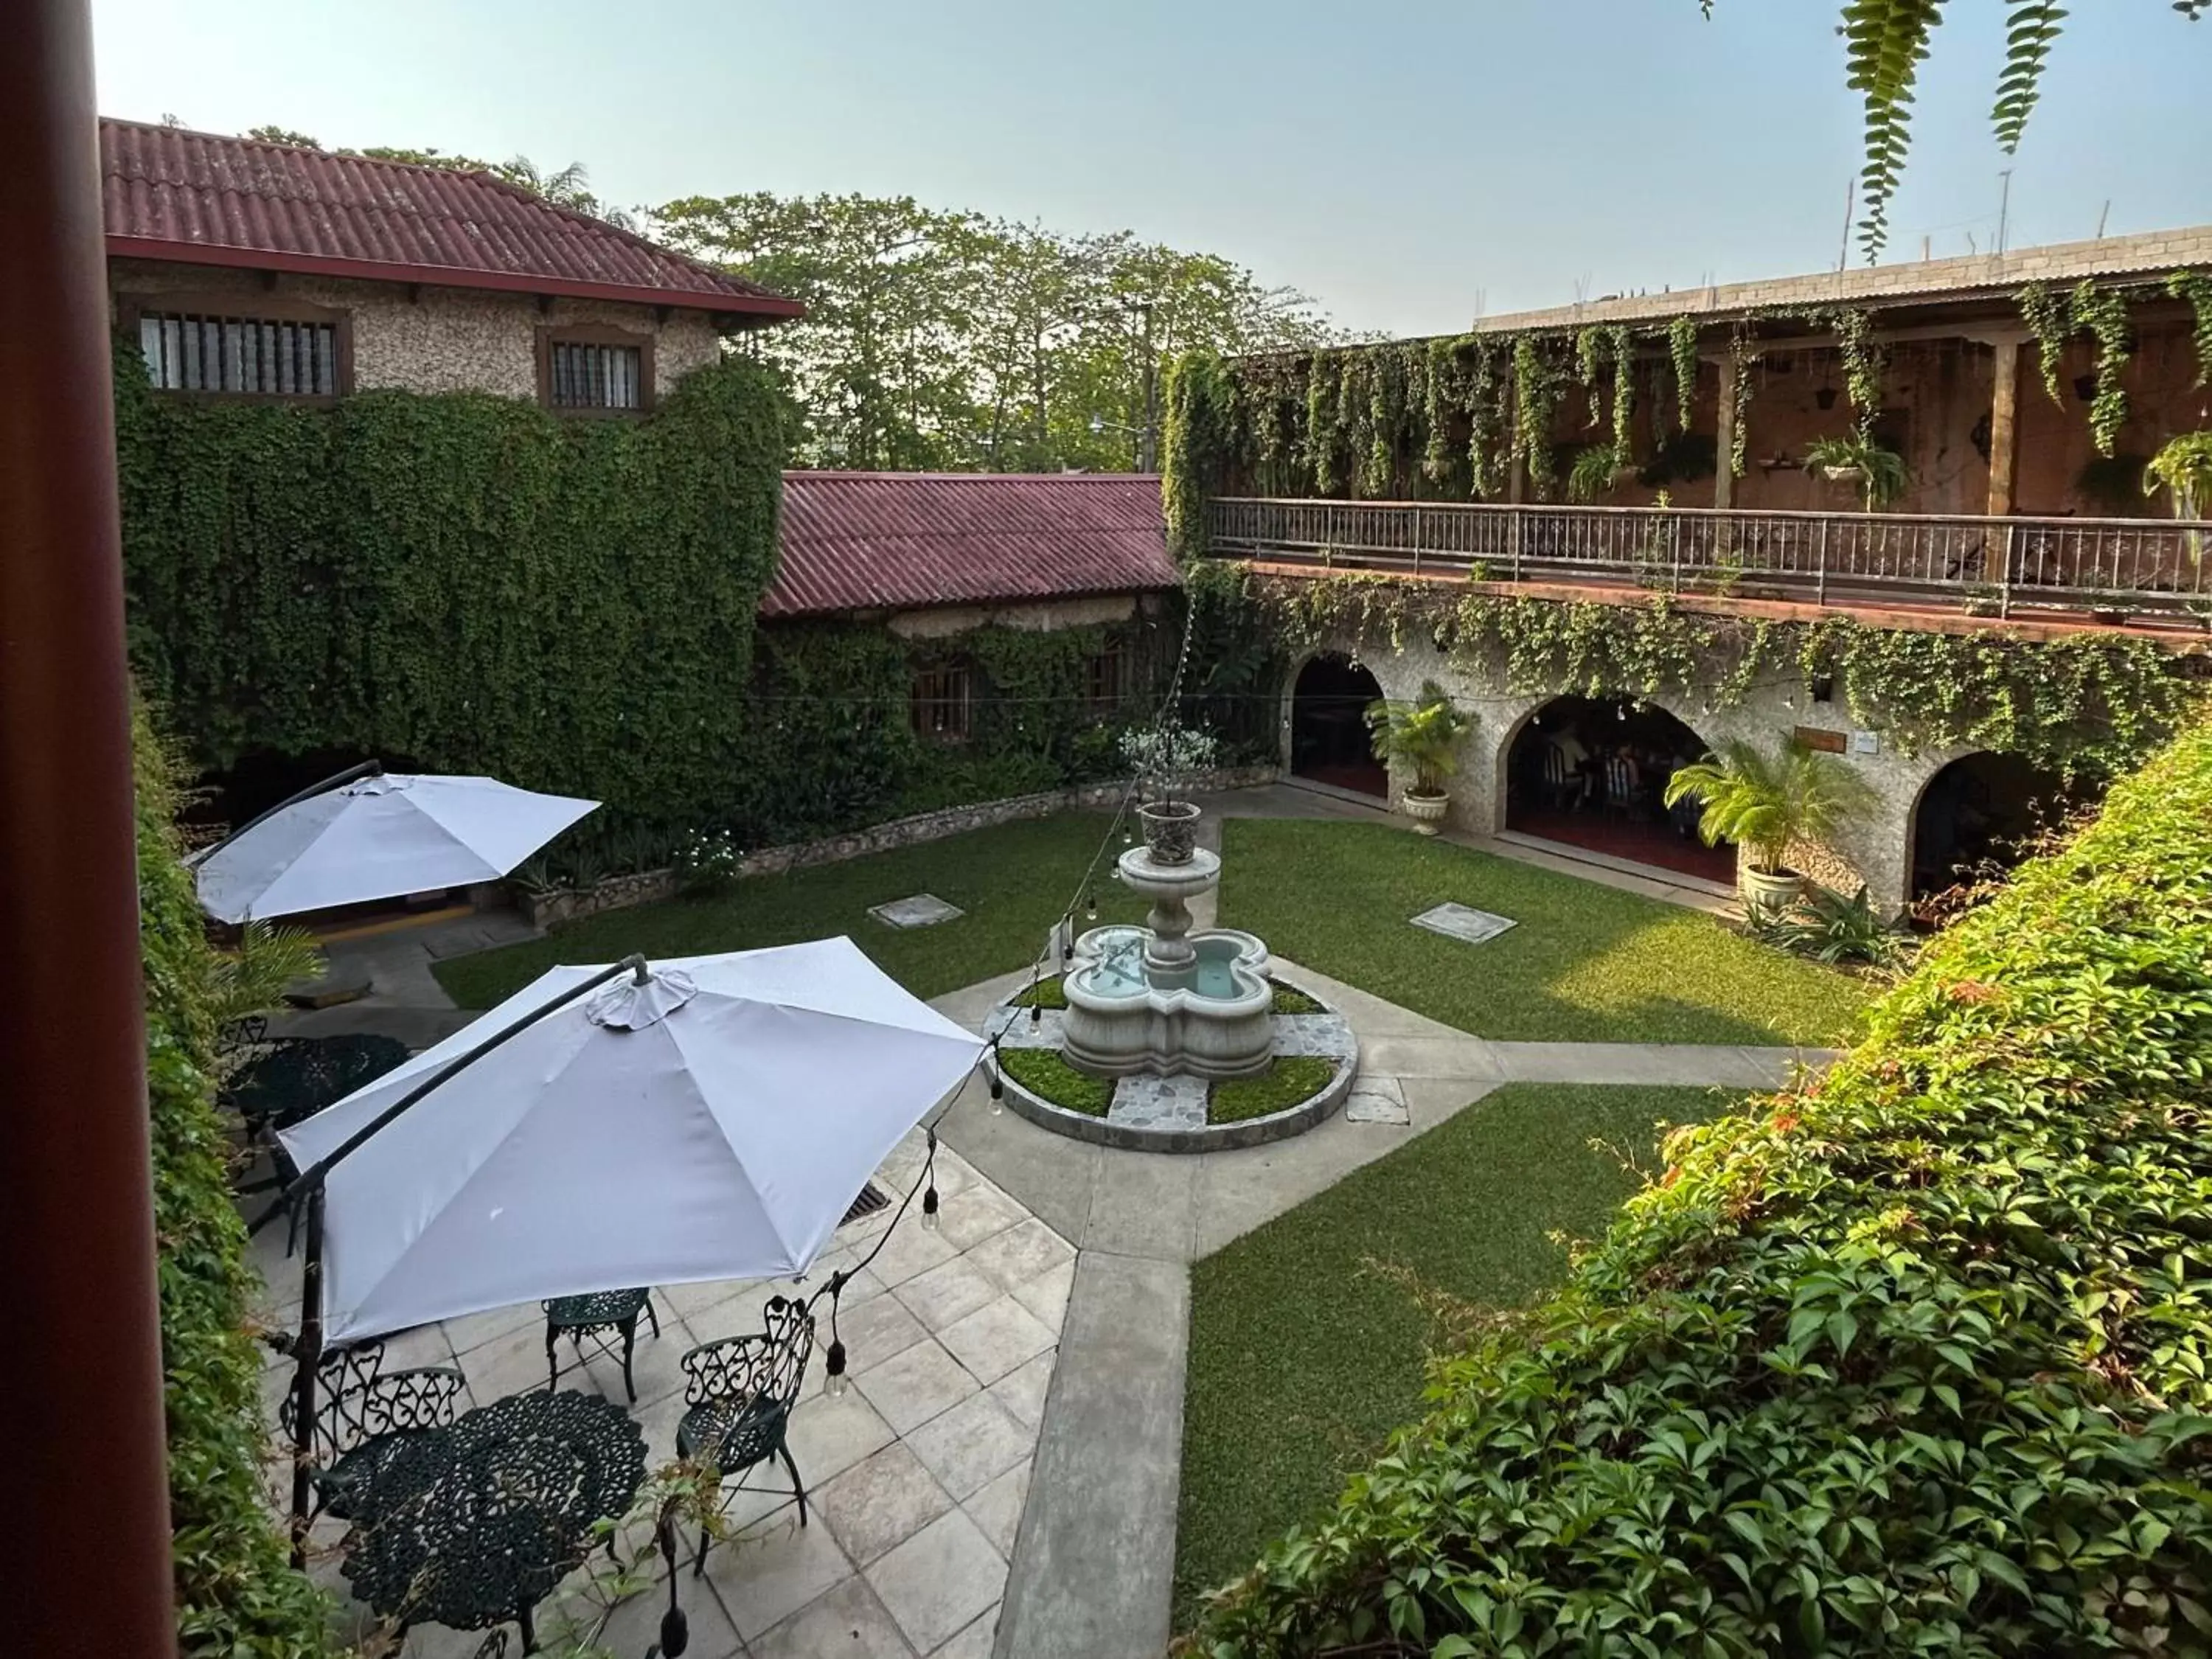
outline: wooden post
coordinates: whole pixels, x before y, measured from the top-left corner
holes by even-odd
[[[27,0],[9,8],[0,68],[0,860],[8,896],[0,908],[0,1054],[7,1056],[0,1148],[10,1229],[8,1393],[1,1418],[11,1521],[7,1651],[27,1656],[171,1655],[176,1649],[146,1084],[132,776],[106,287],[88,0]]]
[[[1718,361],[1720,379],[1717,393],[1717,450],[1713,506],[1716,510],[1729,510],[1733,505],[1735,437],[1737,416],[1735,356],[1732,353]]]
[[[1990,418],[1989,477],[1985,512],[1992,518],[2008,517],[2014,512],[2018,444],[2017,407],[2021,340],[2000,337],[1989,341],[1994,355],[1994,379]]]

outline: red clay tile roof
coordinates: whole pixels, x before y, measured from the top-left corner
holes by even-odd
[[[243,138],[103,118],[100,124],[105,225],[110,255],[672,306],[770,319],[803,314],[803,307],[600,221],[552,204],[488,174],[381,161]]]
[[[1166,550],[1158,477],[1142,475],[1055,475],[899,474],[793,471],[785,474],[778,574],[761,602],[762,617],[777,618],[866,610],[1020,602],[1164,588],[1176,584],[1179,573]]]

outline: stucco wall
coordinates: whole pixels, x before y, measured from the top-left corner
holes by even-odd
[[[1429,642],[1409,635],[1400,649],[1365,645],[1346,634],[1329,638],[1291,665],[1282,689],[1280,732],[1282,764],[1289,770],[1293,690],[1298,672],[1313,655],[1334,653],[1352,657],[1374,675],[1386,698],[1417,699],[1425,681],[1433,680],[1478,720],[1450,787],[1452,826],[1483,836],[1505,828],[1507,757],[1528,718],[1558,694],[1528,696],[1505,691],[1502,660],[1443,653]],[[1865,883],[1875,902],[1895,913],[1910,901],[1912,810],[1929,779],[1963,750],[1906,754],[1877,734],[1874,753],[1850,752],[1834,757],[1860,775],[1876,793],[1877,807],[1838,839],[1832,853]],[[1693,696],[1644,699],[1680,720],[1711,746],[1740,738],[1777,752],[1796,726],[1850,732],[1856,729],[1841,702],[1814,703],[1808,684],[1792,680],[1755,688],[1738,707],[1712,711]],[[1822,868],[1814,872],[1832,884],[1848,877],[1843,868]],[[1394,799],[1407,780],[1393,774]]]
[[[1139,601],[1134,594],[1111,594],[1084,597],[1059,601],[999,606],[949,606],[896,612],[886,622],[890,633],[905,639],[944,638],[992,625],[1027,631],[1042,632],[1127,621],[1137,614]]]
[[[689,372],[717,359],[720,338],[708,313],[672,309],[665,324],[657,322],[651,307],[557,297],[542,313],[533,295],[424,286],[412,301],[404,285],[283,275],[273,292],[279,296],[349,312],[352,325],[355,389],[391,387],[424,392],[476,390],[535,399],[537,393],[536,339],[538,327],[586,324],[613,326],[653,337],[655,395],[664,395]],[[258,271],[117,258],[109,264],[111,296],[185,292],[256,296],[271,292]]]

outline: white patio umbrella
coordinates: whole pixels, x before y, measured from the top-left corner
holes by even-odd
[[[462,1068],[324,1171],[322,1340],[341,1344],[416,1325],[544,1297],[689,1281],[797,1274],[807,1268],[883,1157],[975,1066],[984,1043],[890,980],[848,939],[657,963],[641,984],[628,975],[555,1011]],[[279,1133],[307,1183],[317,1164],[463,1054],[607,969],[559,966],[464,1030],[298,1126]]]
[[[198,898],[208,913],[228,923],[282,915],[498,878],[599,804],[594,801],[528,792],[481,776],[374,773],[333,783],[283,804],[198,859]]]

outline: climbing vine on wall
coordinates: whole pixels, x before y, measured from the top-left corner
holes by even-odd
[[[1504,429],[1510,383],[1499,371],[1498,343],[1491,336],[1476,336],[1472,342],[1473,366],[1468,382],[1466,412],[1469,424],[1468,454],[1472,494],[1481,499],[1493,501],[1504,493],[1504,469],[1501,465],[1500,440]]]
[[[1739,324],[1731,339],[1729,370],[1734,380],[1734,420],[1729,465],[1732,477],[1741,477],[1746,472],[1748,458],[1749,410],[1754,387],[1753,368],[1757,359],[1750,328]]]
[[[1755,687],[1784,679],[1832,678],[1856,721],[1909,751],[1978,747],[2012,753],[2065,774],[2104,776],[2126,770],[2166,738],[2203,695],[2167,651],[2149,641],[2089,635],[2044,642],[1996,632],[1957,635],[1873,628],[1838,617],[1804,624],[1686,611],[1663,595],[1644,605],[1615,605],[1470,592],[1455,595],[1381,574],[1349,573],[1317,578],[1250,580],[1244,588],[1248,627],[1294,655],[1335,641],[1393,651],[1418,638],[1450,653],[1470,672],[1510,693],[1673,697],[1714,709],[1738,707]]]
[[[721,795],[741,738],[756,611],[774,565],[783,438],[781,396],[763,370],[734,361],[688,376],[647,420],[565,422],[520,401],[475,393],[361,392],[329,409],[179,399],[150,391],[137,353],[125,345],[116,356],[118,454],[132,659],[201,766],[222,769],[256,750],[296,757],[329,750],[404,756],[434,770],[493,774],[521,787],[591,796],[660,817],[707,811]]]
[[[2131,347],[2127,301],[2123,293],[2082,282],[2072,295],[2071,311],[2075,326],[2090,333],[2096,343],[2095,392],[2090,411],[2090,423],[2098,453],[2111,457],[2127,416],[2127,399],[2121,382]]]

